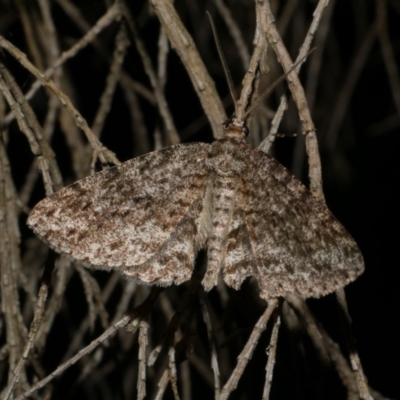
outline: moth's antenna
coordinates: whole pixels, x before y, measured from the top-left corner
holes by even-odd
[[[211,15],[207,10],[206,12],[209,18],[210,23],[213,33],[214,39],[217,49],[224,71],[227,81],[229,88],[230,93],[235,107],[235,115],[237,115],[237,96],[231,75],[230,71],[228,67],[226,59],[223,52]]]
[[[254,103],[250,106],[248,110],[246,110],[244,118],[249,115],[251,111],[255,109],[263,99],[271,93],[279,83],[283,81],[286,77],[310,55],[317,48],[313,48],[303,57],[290,68],[289,71],[282,75],[277,79],[267,88],[265,92],[262,93]]]

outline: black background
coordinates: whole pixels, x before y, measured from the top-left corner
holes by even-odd
[[[361,360],[370,385],[387,397],[399,399],[398,371],[400,329],[399,324],[399,257],[397,253],[399,245],[399,181],[400,115],[394,104],[391,85],[383,58],[381,44],[376,40],[360,73],[340,127],[337,142],[333,148],[329,148],[325,134],[331,126],[341,89],[347,85],[347,74],[362,41],[376,17],[376,2],[339,0],[332,5],[334,9],[330,28],[322,58],[322,67],[313,115],[318,132],[323,170],[324,188],[328,206],[354,237],[364,255],[366,272],[346,289],[354,332]],[[173,51],[169,54],[166,97],[183,141],[212,141],[212,135],[190,81],[178,57]],[[96,111],[107,71],[107,61],[90,47],[66,64],[66,68],[74,86],[74,101],[84,117],[90,122]],[[187,9],[190,2],[177,1],[175,6],[196,43],[223,99],[227,99],[228,93],[223,75],[206,21],[205,10],[215,11],[211,2],[195,2],[205,17],[200,21],[194,21]],[[117,89],[112,108],[101,139],[106,146],[113,150],[121,161],[139,155],[132,138],[130,121],[121,90]],[[8,152],[17,189],[21,187],[32,158],[28,144],[14,122],[11,126]],[[143,40],[155,64],[159,26],[155,17],[148,17],[147,5],[139,0],[129,4],[140,28]],[[282,333],[278,346],[275,386],[271,398],[292,398],[288,376],[295,380],[295,372],[288,375],[286,369],[290,362],[290,355],[284,345],[286,333]],[[12,3],[2,2],[0,11],[3,16],[1,34],[26,52],[25,41],[18,18],[18,11]],[[311,308],[328,331],[342,344],[333,295],[323,299],[309,301]],[[249,1],[230,1],[229,5],[250,50],[254,24],[254,5]],[[309,23],[316,2],[300,1],[298,6],[299,22],[292,21],[284,40],[294,58],[303,37],[295,31],[303,23]],[[214,17],[235,83],[240,84],[244,72],[225,26],[219,17]],[[65,49],[81,35],[55,2],[52,7],[54,21],[60,36],[60,46]],[[388,1],[387,29],[397,64],[400,65],[399,2]],[[65,141],[60,132],[55,132],[52,143],[67,183],[73,180],[70,156],[64,151]],[[134,45],[131,45],[124,68],[138,81],[149,87],[149,83]],[[273,152],[290,170],[297,146],[295,139],[279,139]],[[4,61],[24,91],[29,88],[34,79],[7,54],[3,54]],[[76,5],[92,24],[105,12],[104,3],[91,1],[76,1]],[[140,99],[149,132],[162,123],[154,107]],[[118,27],[115,23],[101,35],[100,39],[112,49],[114,37]],[[44,116],[43,95],[38,94],[31,102],[40,120]],[[59,363],[57,352],[45,352],[49,373]],[[84,295],[76,293],[72,282],[66,295],[68,301],[84,302]],[[307,164],[305,159],[294,173],[307,184]],[[282,131],[290,133],[299,128],[290,116],[282,125]],[[39,181],[31,200],[31,207],[44,195]],[[245,375],[244,380],[248,384],[264,376],[264,364],[260,361],[260,377]],[[281,86],[270,100],[271,108],[275,106],[279,94],[284,90]],[[50,339],[62,340],[62,332],[56,327]],[[200,128],[193,133],[187,128],[195,120]],[[74,377],[74,372],[68,372],[63,378],[64,384]],[[342,389],[334,393],[332,398],[346,398]],[[21,220],[23,237],[31,236]],[[277,15],[281,14],[287,2],[280,2]],[[384,124],[390,116],[393,122],[391,127]],[[151,135],[148,143],[154,144]],[[302,81],[308,77],[303,72]],[[232,111],[228,104],[228,114]]]

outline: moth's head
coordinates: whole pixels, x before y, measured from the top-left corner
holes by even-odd
[[[223,134],[224,137],[233,137],[237,138],[242,139],[246,138],[249,134],[249,129],[242,120],[239,120],[235,117],[233,117],[227,120],[222,124]]]

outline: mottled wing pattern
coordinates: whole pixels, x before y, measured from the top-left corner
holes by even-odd
[[[54,249],[90,266],[107,269],[118,268],[125,270],[127,275],[141,278],[134,272],[134,267],[145,263],[152,258],[158,262],[160,274],[164,273],[159,266],[167,261],[155,256],[161,249],[170,250],[162,256],[179,259],[179,254],[187,253],[184,266],[176,263],[175,268],[192,268],[196,249],[203,246],[206,239],[206,227],[198,225],[204,219],[203,212],[207,178],[205,162],[210,145],[202,143],[175,145],[131,160],[120,165],[81,180],[63,189],[36,205],[29,217],[28,223],[34,230],[36,234],[50,244]],[[155,281],[167,284],[172,282],[157,275],[157,265],[151,270],[155,274],[152,278],[148,272],[145,281],[150,282]],[[180,236],[180,248],[173,240]]]
[[[132,268],[126,268],[123,272],[126,276],[137,279],[143,282],[157,283],[163,285],[172,284],[170,283],[179,284],[191,278],[193,268],[194,260],[198,250],[204,246],[207,236],[211,216],[210,185],[203,184],[201,194],[193,202],[188,209],[186,215],[179,223],[174,231],[157,252],[143,264]]]
[[[255,265],[255,271],[260,287],[261,297],[266,298],[283,296],[287,293],[292,293],[307,297],[324,295],[344,286],[361,274],[364,267],[362,256],[355,242],[343,227],[323,204],[314,198],[308,190],[280,164],[262,151],[254,150],[249,165],[248,173],[245,182],[248,201],[245,205],[245,219]]]

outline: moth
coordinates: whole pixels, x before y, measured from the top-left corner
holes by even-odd
[[[222,124],[222,136],[212,144],[201,143],[181,144],[147,154],[80,180],[43,200],[34,207],[27,222],[38,236],[55,250],[89,267],[111,270],[116,269],[125,276],[149,284],[167,285],[183,283],[191,278],[197,253],[201,249],[207,248],[207,268],[202,283],[206,290],[213,289],[220,275],[228,286],[238,289],[247,277],[255,277],[258,283],[261,297],[267,299],[291,293],[306,297],[325,295],[348,284],[364,271],[363,258],[355,241],[324,205],[315,198],[304,185],[273,158],[260,150],[253,149],[245,142],[249,132],[244,120],[234,117]],[[235,107],[238,116],[235,90],[211,16],[207,13]],[[304,59],[302,59],[280,78],[246,111],[244,119],[259,102]]]
[[[200,249],[207,248],[207,268],[202,283],[206,291],[215,286],[220,275],[228,286],[238,289],[247,277],[255,277],[258,283],[261,297],[267,299],[290,293],[307,297],[325,295],[353,281],[364,269],[363,258],[355,241],[324,205],[311,195],[308,189],[276,160],[260,150],[252,149],[246,142],[248,130],[243,121],[233,118],[222,125],[223,135],[211,144],[202,143],[180,144],[144,155],[80,180],[39,202],[29,215],[28,224],[40,238],[55,250],[89,267],[111,270],[116,269],[125,276],[149,284],[167,285],[180,284],[190,279],[193,271],[196,255]]]

